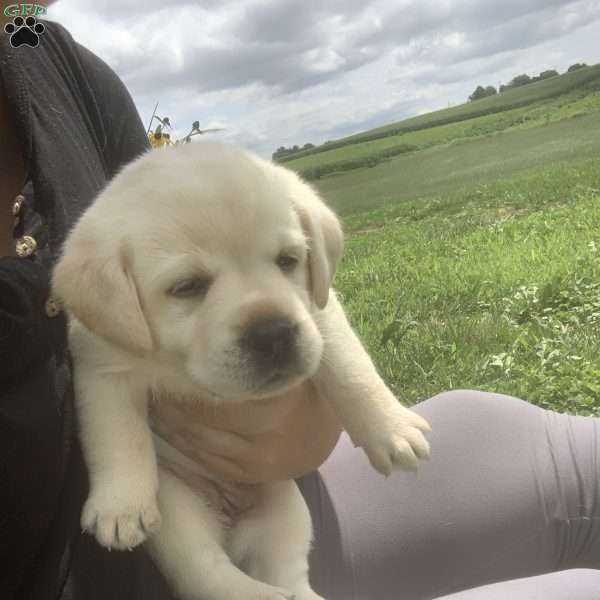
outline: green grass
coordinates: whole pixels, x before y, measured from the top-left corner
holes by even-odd
[[[348,236],[346,253],[335,283],[350,317],[384,378],[407,405],[452,388],[476,388],[515,395],[544,407],[581,414],[600,414],[600,166],[600,160],[573,161],[467,187],[445,195],[420,197],[366,213],[350,214],[344,219]]]

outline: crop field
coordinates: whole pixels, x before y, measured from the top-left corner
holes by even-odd
[[[460,187],[468,188],[482,181],[508,176],[538,166],[543,166],[576,157],[600,156],[600,111],[598,113],[561,121],[538,127],[482,137],[468,141],[458,140],[454,143],[400,156],[371,168],[364,168],[325,178],[313,183],[325,196],[330,204],[342,215],[433,194],[444,194]]]
[[[349,145],[326,152],[308,155],[285,163],[287,167],[305,174],[308,169],[341,161],[359,159],[367,159],[389,149],[402,145],[413,145],[417,150],[496,133],[535,127],[570,118],[592,113],[600,114],[600,91],[589,93],[584,90],[577,90],[559,98],[545,101],[529,106],[449,124],[356,144]]]
[[[346,252],[334,283],[351,320],[385,380],[401,400],[410,405],[447,389],[472,388],[511,394],[547,408],[575,414],[600,414],[600,116],[597,90],[574,96],[573,92],[526,107],[531,118],[499,131],[474,136],[460,135],[469,127],[481,128],[493,122],[474,119],[459,123],[455,133],[429,131],[432,140],[438,133],[445,142],[393,158],[376,166],[323,177],[313,183],[342,218],[346,232]],[[503,115],[509,122],[517,113]]]

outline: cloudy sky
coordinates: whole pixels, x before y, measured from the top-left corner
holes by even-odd
[[[170,116],[176,134],[187,133],[192,122],[199,119],[202,128],[224,127],[227,131],[210,135],[215,139],[238,143],[267,157],[281,145],[318,143],[447,106],[462,103],[478,84],[497,85],[523,72],[532,75],[553,67],[563,73],[573,62],[600,63],[600,0],[238,0],[59,0],[49,8],[48,18],[62,23],[78,41],[93,51],[112,67],[128,87],[146,125],[158,100],[160,116]]]

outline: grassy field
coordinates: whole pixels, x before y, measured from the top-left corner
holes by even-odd
[[[600,414],[600,161],[595,159],[562,164],[448,194],[399,203],[388,208],[346,217],[347,250],[335,284],[354,324],[386,381],[404,402],[411,404],[447,389],[472,388],[512,394],[548,408],[580,414]]]
[[[364,168],[320,179],[315,185],[342,217],[347,235],[347,249],[335,283],[351,320],[385,379],[402,401],[410,405],[447,389],[472,388],[516,395],[544,407],[571,413],[600,415],[600,120],[597,92],[569,94],[502,114],[509,126],[476,135],[467,135],[468,128],[496,127],[500,114],[416,132],[442,141],[425,149],[393,158],[373,168]],[[514,124],[514,117],[530,116]]]

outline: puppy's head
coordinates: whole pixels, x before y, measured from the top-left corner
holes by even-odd
[[[148,360],[157,359],[182,368],[182,375],[213,396],[232,401],[267,397],[281,392],[316,372],[324,345],[311,314],[327,305],[330,285],[342,250],[342,232],[337,218],[311,188],[290,171],[235,148],[221,144],[203,143],[149,152],[123,169],[89,208],[68,237],[53,276],[54,290],[69,312],[95,334]]]

